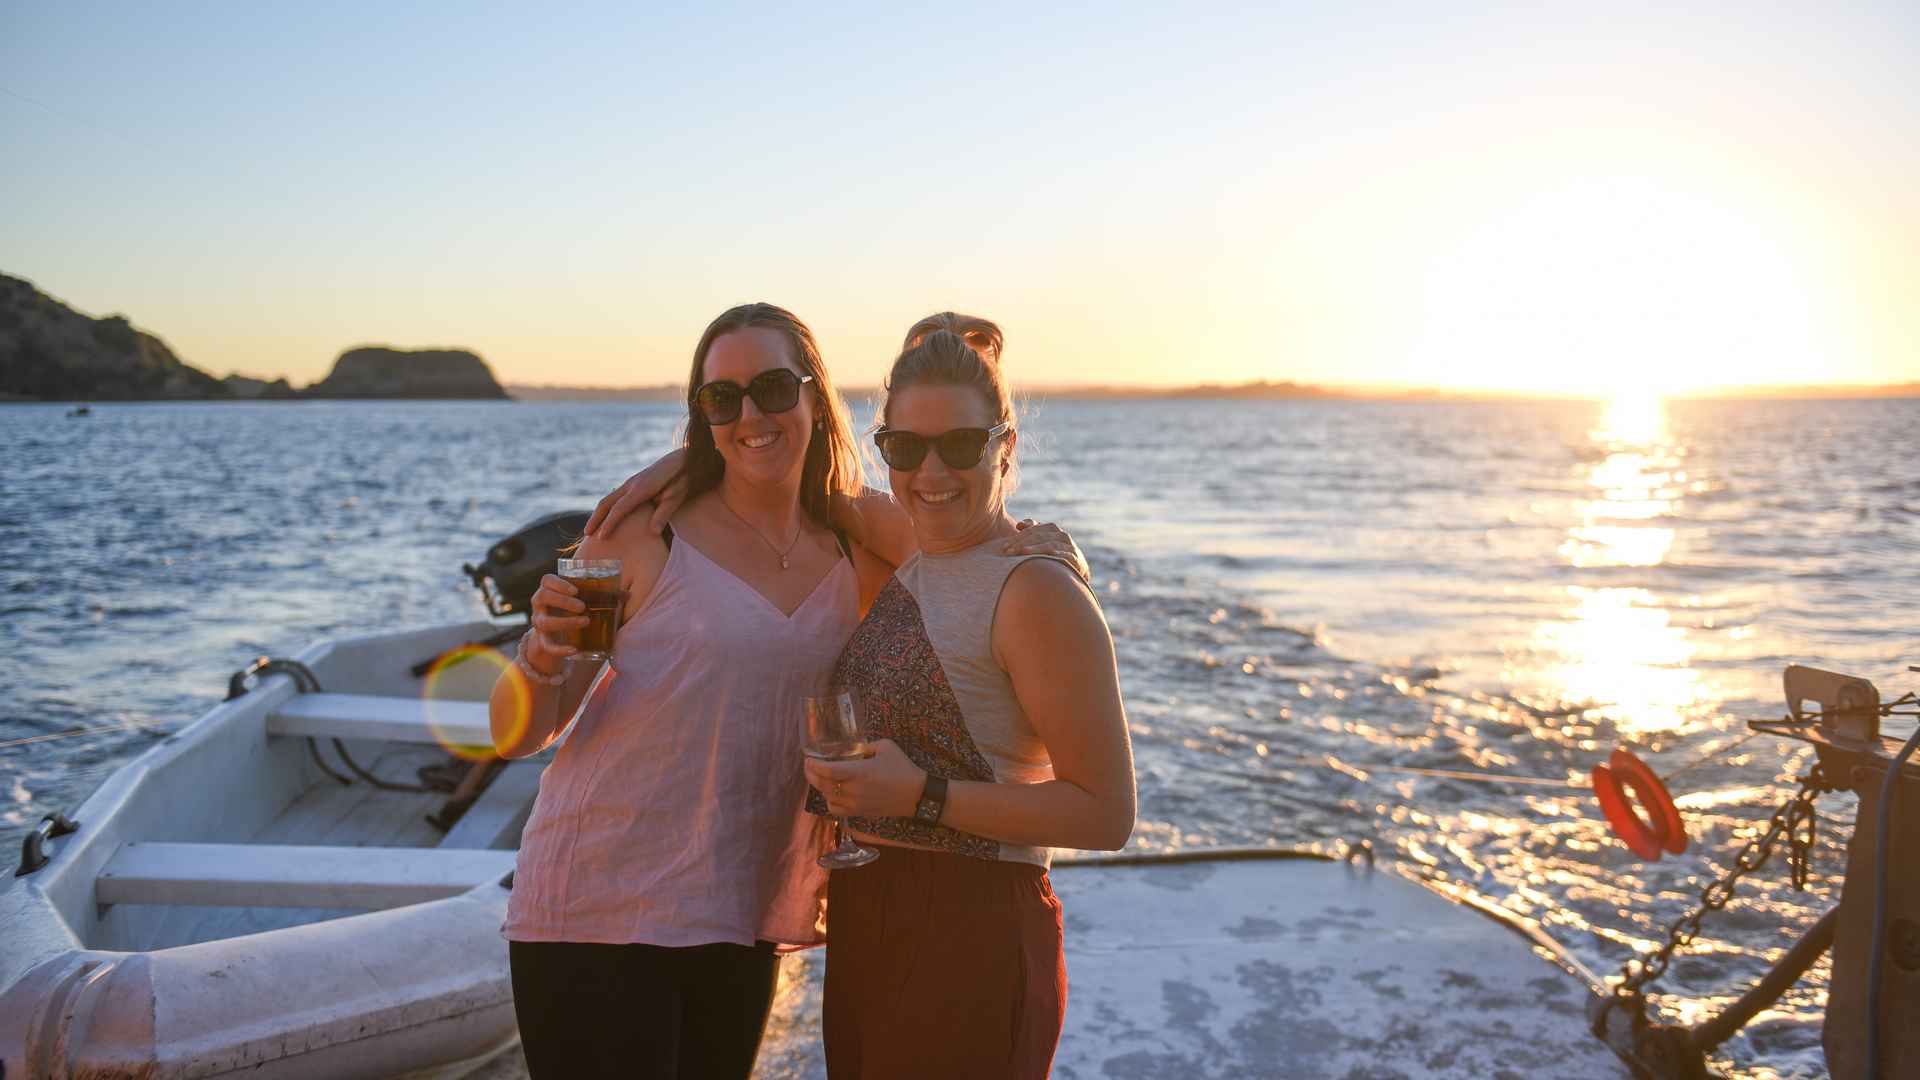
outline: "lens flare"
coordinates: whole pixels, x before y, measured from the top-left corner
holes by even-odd
[[[425,676],[421,690],[428,727],[436,742],[450,753],[468,761],[484,761],[496,757],[493,740],[484,728],[474,725],[475,702],[483,706],[478,716],[484,721],[484,706],[500,676],[512,666],[500,650],[480,645],[468,645],[448,651],[435,660]],[[522,679],[510,679],[513,716],[508,733],[509,741],[516,741],[526,732],[531,710],[531,696]]]

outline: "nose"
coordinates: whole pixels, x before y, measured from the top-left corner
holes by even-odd
[[[744,422],[750,419],[759,419],[764,418],[766,414],[760,409],[757,403],[750,394],[742,394],[741,399],[741,413],[739,419],[735,422]]]
[[[926,455],[917,469],[915,474],[938,479],[951,475],[953,471],[941,457],[935,448],[929,447]]]

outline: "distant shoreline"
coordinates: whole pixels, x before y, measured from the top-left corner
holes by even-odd
[[[1598,401],[1609,399],[1603,395],[1448,390],[1417,388],[1326,387],[1286,382],[1258,382],[1233,385],[1203,384],[1181,387],[1149,387],[1082,385],[1046,385],[1018,389],[1025,397],[1078,400],[1296,400],[1446,402]],[[1660,395],[1665,400],[1845,400],[1920,398],[1920,382],[1896,384],[1717,388]],[[508,384],[505,388],[516,400],[598,402],[625,401],[682,401],[684,388],[666,384],[622,388]],[[879,397],[880,387],[853,387],[842,390],[847,399],[856,400]]]
[[[1424,390],[1386,390],[1304,387],[1285,389],[1275,384],[1255,384],[1239,386],[1204,385],[1174,388],[1046,386],[1020,390],[1016,396],[1032,399],[1099,401],[1368,401],[1414,403],[1507,403],[1605,401],[1607,397],[1595,395]],[[1879,386],[1823,386],[1734,388],[1660,395],[1667,401],[1803,401],[1920,399],[1920,382]],[[675,385],[619,388],[508,385],[504,388],[512,401],[550,403],[590,403],[681,402],[683,390]],[[397,397],[321,398],[210,398],[162,399],[73,398],[47,399],[0,393],[0,405],[90,406],[193,403],[237,405],[358,401],[471,402],[485,399]],[[875,399],[882,393],[878,387],[851,387],[842,392],[851,401]]]

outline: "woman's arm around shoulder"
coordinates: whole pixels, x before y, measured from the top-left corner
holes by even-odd
[[[909,515],[888,492],[867,487],[858,496],[834,495],[829,506],[832,524],[852,539],[895,567],[902,565],[919,550]],[[1056,524],[1036,522],[1029,518],[1018,522],[1016,535],[1005,540],[1000,550],[1005,554],[1045,554],[1065,558],[1082,578],[1090,581],[1091,569],[1084,555],[1070,535]]]
[[[849,538],[849,555],[856,573],[858,588],[858,616],[863,619],[894,572],[896,565],[878,555],[859,542]]]
[[[851,541],[894,567],[901,565],[918,549],[910,519],[890,494],[877,489],[867,488],[855,496],[836,493],[831,499],[830,514],[833,525],[847,535]]]

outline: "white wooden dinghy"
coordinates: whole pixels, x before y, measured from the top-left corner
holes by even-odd
[[[1065,910],[1069,1003],[1053,1075],[1060,1078],[1409,1077],[1468,1080],[1501,1077],[1622,1078],[1631,1074],[1586,1027],[1585,1007],[1597,980],[1538,932],[1513,917],[1385,870],[1293,852],[1232,850],[1163,856],[1124,856],[1057,861],[1051,880]],[[818,1028],[822,959],[805,953],[789,997],[780,1002],[755,1076],[763,1080],[825,1078]]]
[[[490,746],[485,698],[499,667],[478,661],[457,665],[434,679],[431,701],[413,663],[497,632],[495,623],[477,622],[324,643],[298,656],[327,692],[305,694],[285,675],[269,676],[119,770],[70,816],[80,828],[56,842],[47,863],[0,888],[0,1068],[7,1077],[271,1078],[436,1077],[461,1075],[516,1042],[505,944],[499,933],[520,829],[536,792],[539,762],[510,763],[449,832],[425,821],[448,800],[443,793],[380,790],[361,779],[344,786],[315,761],[341,772],[334,738],[360,763],[433,743]]]

